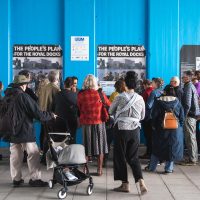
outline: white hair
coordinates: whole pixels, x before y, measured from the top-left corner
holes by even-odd
[[[180,80],[178,76],[175,76],[170,79],[174,81],[175,81],[177,86],[181,85],[180,84]]]
[[[94,75],[90,74],[88,75],[87,75],[84,81],[82,88],[83,90],[87,89],[91,89],[98,90],[98,86],[97,79]]]

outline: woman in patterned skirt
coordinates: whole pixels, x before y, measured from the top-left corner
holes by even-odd
[[[102,121],[101,116],[101,112],[103,104],[100,96],[98,90],[98,86],[96,78],[92,75],[89,75],[85,78],[82,89],[78,94],[78,105],[80,113],[80,124],[82,125],[83,135],[83,140],[85,148],[87,161],[89,156],[97,156],[98,160],[98,167],[97,172],[100,177],[102,174],[102,169],[104,154],[108,153],[107,139],[106,134],[105,122]],[[104,93],[103,94],[104,100],[106,101],[103,103],[107,105],[105,106],[110,106],[110,103],[108,99]]]

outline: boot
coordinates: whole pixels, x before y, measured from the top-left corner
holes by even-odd
[[[114,188],[114,191],[121,192],[128,192],[126,193],[130,192],[130,189],[129,182],[124,183],[122,182],[121,186],[120,186],[116,188]]]
[[[141,194],[142,195],[146,193],[148,191],[143,179],[139,179],[139,182]]]

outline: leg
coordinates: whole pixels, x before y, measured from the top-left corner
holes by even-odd
[[[35,180],[41,179],[40,161],[40,156],[38,147],[36,143],[32,142],[33,143],[25,143],[23,144],[28,154],[27,161],[28,166],[30,175],[30,179]]]
[[[20,181],[22,178],[22,170],[21,172],[23,161],[23,156],[24,156],[22,144],[11,144],[10,149],[11,154],[10,155],[10,167],[11,177],[14,182],[14,180],[16,181]]]
[[[144,137],[145,135],[147,149],[146,150],[146,155],[150,156],[152,152],[152,129],[151,120],[147,120],[149,121],[145,121],[143,124],[144,130]]]
[[[68,119],[68,125],[71,133],[72,139],[70,142],[70,144],[76,144],[76,133],[77,125],[77,121],[72,120]]]
[[[158,163],[159,163],[159,159],[154,155],[152,153],[149,166],[149,170],[151,171],[155,171]]]
[[[196,124],[196,137],[198,149],[198,153],[200,153],[200,121],[197,121]]]
[[[100,177],[102,174],[102,168],[103,164],[104,154],[100,154],[99,156],[98,154],[98,167],[97,172]]]
[[[123,138],[123,133],[120,133],[120,132],[117,127],[115,130],[114,141],[115,139],[114,146],[114,154],[113,158],[114,162],[114,180],[120,180],[126,182],[128,181],[127,167],[126,163],[125,154],[125,149],[126,147],[125,142]]]
[[[143,194],[147,192],[147,188],[143,179],[142,171],[141,170],[141,166],[140,162],[138,158],[138,150],[140,142],[139,138],[140,130],[138,127],[137,129],[136,129],[132,131],[131,132],[127,131],[126,138],[127,145],[126,152],[126,157],[127,161],[129,164],[132,170],[134,178],[136,183],[139,182],[139,183],[141,194]]]
[[[107,130],[106,129],[107,137],[108,151],[109,153],[110,151],[110,147],[113,140],[113,128],[111,128]]]
[[[196,119],[189,117],[187,117],[185,121],[184,128],[185,140],[187,148],[188,148],[189,158],[190,161],[195,162],[198,160],[198,153],[196,137]]]
[[[126,136],[126,159],[130,166],[132,170],[133,175],[136,183],[137,181],[138,183],[139,179],[143,179],[141,168],[141,165],[138,156],[138,151],[140,142],[139,138],[140,130],[138,127],[137,129],[129,131],[127,131],[123,134]]]
[[[173,171],[174,162],[172,161],[166,161],[165,166],[165,172],[172,173],[170,172],[174,172]]]
[[[83,144],[85,148],[85,153],[87,157],[87,160],[89,156],[92,156],[92,149],[91,144],[92,146],[91,142],[92,144],[92,137],[91,128],[89,126],[85,125],[82,127],[83,139]]]
[[[43,151],[44,137],[44,126],[41,122],[40,138],[40,149]]]
[[[122,183],[119,187],[115,188],[114,187],[114,191],[123,192],[129,192],[130,190],[128,179],[128,175],[126,161],[125,154],[126,150],[126,145],[123,137],[123,133],[119,133],[121,132],[117,129],[115,129],[116,131],[115,130],[114,141],[115,139],[114,146],[114,155],[113,159],[114,163],[114,180],[121,180],[122,182]]]

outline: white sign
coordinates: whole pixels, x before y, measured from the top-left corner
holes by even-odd
[[[196,57],[196,70],[200,70],[200,57]]]
[[[71,60],[74,61],[89,61],[89,36],[71,36]]]

